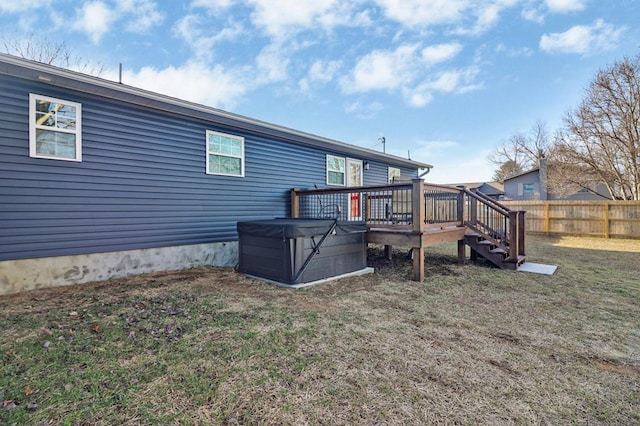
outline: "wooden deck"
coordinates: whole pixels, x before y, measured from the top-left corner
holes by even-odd
[[[424,263],[425,247],[449,242],[458,241],[458,255],[460,263],[464,263],[465,254],[464,247],[464,237],[467,230],[465,226],[455,226],[444,228],[431,228],[421,232],[419,231],[388,228],[369,228],[367,235],[367,243],[385,245],[385,252],[391,255],[392,246],[409,247],[413,248],[413,279],[416,281],[423,281],[425,276]]]
[[[499,267],[510,267],[524,261],[524,212],[512,211],[498,203],[480,194],[473,193],[463,188],[455,188],[426,184],[422,179],[415,179],[410,182],[378,186],[302,190],[295,188],[291,190],[291,217],[333,217],[343,220],[365,220],[368,226],[367,243],[384,245],[389,256],[393,246],[413,248],[413,280],[423,281],[425,277],[424,262],[425,247],[450,242],[457,241],[459,262],[464,263],[466,255],[465,245],[473,242],[464,235],[472,233],[492,250],[489,260]],[[485,254],[471,246],[472,256]],[[493,256],[499,252],[502,256]]]

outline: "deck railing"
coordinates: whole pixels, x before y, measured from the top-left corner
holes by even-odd
[[[346,221],[365,220],[370,229],[382,228],[387,229],[410,230],[420,233],[441,229],[464,226],[494,243],[509,254],[509,258],[517,259],[519,255],[524,255],[524,211],[514,211],[483,194],[471,191],[463,187],[454,188],[446,186],[427,184],[420,178],[413,181],[386,185],[342,188],[304,189],[291,189],[291,216],[302,218],[335,218]]]

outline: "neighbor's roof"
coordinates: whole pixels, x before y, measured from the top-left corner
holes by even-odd
[[[459,186],[463,186],[469,189],[477,189],[481,192],[486,195],[500,195],[504,194],[504,185],[499,182],[472,182],[474,183],[469,183],[447,184],[446,186],[456,187]]]
[[[504,181],[506,181],[520,177],[531,173],[538,172],[539,172],[540,168],[538,167],[536,167],[529,170],[523,172],[516,175],[514,175],[504,179]]]
[[[138,105],[196,118],[232,128],[286,140],[293,143],[334,151],[357,157],[384,162],[393,165],[413,168],[430,169],[432,165],[400,157],[361,147],[262,121],[199,104],[164,95],[93,76],[21,58],[11,55],[0,53],[0,74],[10,75],[35,81],[45,82],[52,85],[106,97]]]

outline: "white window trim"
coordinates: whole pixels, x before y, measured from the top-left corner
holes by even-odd
[[[82,162],[82,107],[80,103],[70,101],[32,93],[29,93],[29,147],[30,157],[36,158],[51,159],[65,161]],[[60,103],[71,106],[76,107],[76,126],[75,130],[52,128],[48,126],[38,126],[36,123],[36,100],[43,100],[51,102]],[[75,158],[68,158],[56,156],[39,154],[37,153],[36,134],[37,129],[63,133],[75,134]]]
[[[245,138],[241,136],[226,133],[210,130],[206,130],[205,148],[206,166],[206,174],[220,176],[241,177],[245,177]],[[222,154],[209,151],[209,136],[213,134],[241,140],[241,155],[239,156],[227,154]],[[210,163],[209,158],[210,154],[218,155],[220,156],[232,158],[239,158],[241,161],[241,174],[222,173],[210,172]]]
[[[393,167],[389,166],[388,169],[388,182],[389,184],[393,183],[392,180],[392,173],[391,175],[392,170],[395,171],[397,170],[398,174],[397,175],[398,177],[401,176],[401,169],[396,167]]]
[[[347,164],[346,157],[337,156],[335,155],[327,154],[326,157],[325,167],[326,169],[326,184],[330,186],[342,186],[342,187],[346,186],[347,174]],[[343,180],[343,184],[330,183],[329,180],[329,159],[331,158],[341,160],[344,162]]]
[[[351,164],[355,164],[359,166],[360,173],[359,175],[359,179],[362,184],[358,186],[362,186],[364,182],[364,164],[363,160],[351,158],[346,158],[345,170],[347,174],[346,177],[346,186],[349,187],[355,186],[351,180],[351,172],[350,168]]]

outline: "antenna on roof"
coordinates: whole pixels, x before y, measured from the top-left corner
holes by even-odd
[[[122,84],[122,77],[123,67],[122,63],[119,63],[119,83]]]
[[[410,151],[409,149],[408,152],[408,157],[406,157],[410,160],[411,160]]]
[[[381,144],[382,144],[383,148],[383,153],[386,153],[386,139],[384,136],[377,138],[377,143],[372,146],[371,148],[374,148]]]

